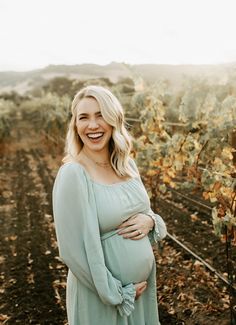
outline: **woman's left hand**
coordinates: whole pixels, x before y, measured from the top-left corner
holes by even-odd
[[[144,238],[154,226],[154,222],[151,217],[147,215],[142,213],[138,213],[122,223],[122,224],[117,227],[117,229],[121,229],[118,233],[119,235],[123,235],[123,238],[128,238],[134,240],[138,240]]]

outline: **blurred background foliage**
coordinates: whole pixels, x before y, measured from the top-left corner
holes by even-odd
[[[161,193],[165,193],[168,187],[200,191],[205,199],[215,204],[212,214],[214,228],[217,234],[221,236],[225,225],[231,233],[236,224],[235,208],[236,204],[235,194],[236,180],[236,141],[235,137],[236,115],[236,74],[233,69],[223,75],[219,74],[213,78],[213,74],[209,74],[208,78],[202,75],[185,75],[176,82],[171,78],[157,78],[155,82],[142,76],[133,67],[122,64],[123,73],[119,72],[118,66],[113,64],[113,77],[109,78],[107,74],[97,77],[90,66],[90,77],[86,79],[80,78],[76,75],[55,75],[55,67],[47,67],[47,79],[36,76],[37,83],[29,82],[30,88],[26,87],[24,92],[17,92],[14,87],[7,92],[4,86],[0,94],[0,136],[2,142],[9,136],[14,125],[14,119],[18,117],[30,122],[35,131],[46,136],[55,144],[63,146],[68,123],[70,116],[70,105],[75,94],[83,87],[90,84],[101,85],[108,88],[116,95],[123,105],[128,127],[134,139],[133,152],[145,181],[150,196],[154,199]],[[236,236],[233,237],[236,243]]]

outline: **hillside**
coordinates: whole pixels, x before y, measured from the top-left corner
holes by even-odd
[[[177,87],[181,85],[185,78],[197,77],[204,78],[208,78],[209,81],[214,80],[223,83],[227,82],[229,77],[236,74],[236,63],[216,65],[167,65],[153,64],[131,65],[124,63],[111,62],[110,64],[104,66],[95,64],[65,65],[50,65],[42,69],[22,72],[8,71],[0,72],[0,92],[16,91],[22,94],[37,86],[42,86],[50,79],[60,76],[64,76],[68,78],[83,80],[94,78],[109,78],[112,83],[128,77],[135,78],[141,77],[148,83],[153,83],[162,80],[168,80],[173,87]]]

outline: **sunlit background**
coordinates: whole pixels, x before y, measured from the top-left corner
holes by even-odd
[[[157,264],[157,293],[160,323],[169,325],[184,324],[214,325],[236,324],[236,277],[236,195],[235,191],[236,167],[236,0],[31,0],[0,0],[0,181],[1,185],[0,230],[0,322],[7,325],[24,324],[46,324],[67,325],[66,302],[66,278],[68,270],[59,257],[52,206],[52,190],[55,178],[65,153],[65,141],[71,114],[71,102],[78,91],[90,84],[101,85],[111,90],[120,101],[124,109],[126,125],[133,138],[132,154],[150,198],[153,211],[163,217],[167,225],[168,235],[159,246],[160,250],[154,250]],[[127,261],[119,261],[119,271]],[[107,191],[107,203],[112,202]]]
[[[9,70],[27,70],[44,67],[50,64],[77,64],[86,63],[107,64],[113,61],[134,64],[147,63],[170,64],[216,64],[236,61],[236,44],[235,40],[236,22],[235,16],[236,8],[235,0],[176,0],[147,0],[143,1],[125,0],[114,1],[108,0],[91,1],[67,0],[0,0],[0,42],[1,46],[0,59],[0,71]]]

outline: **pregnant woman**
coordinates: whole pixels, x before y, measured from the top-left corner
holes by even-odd
[[[124,126],[124,112],[118,100],[109,90],[102,87],[90,85],[84,88],[77,93],[72,103],[72,115],[67,134],[65,151],[66,155],[63,159],[63,164],[59,169],[53,186],[53,211],[60,258],[68,267],[66,299],[67,314],[69,325],[159,325],[156,291],[156,266],[151,244],[165,237],[166,233],[166,227],[162,218],[151,210],[149,198],[142,182],[134,160],[130,158],[131,138]]]

